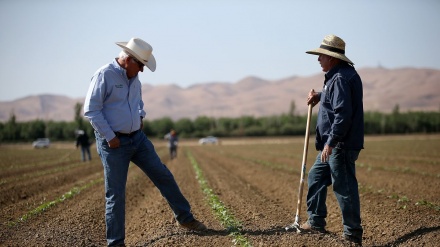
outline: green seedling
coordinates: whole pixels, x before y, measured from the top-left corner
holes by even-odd
[[[436,211],[440,211],[440,206],[433,203],[429,202],[425,200],[422,200],[415,203],[416,206],[427,206],[427,207],[435,209]]]
[[[202,190],[206,197],[210,206],[221,223],[226,229],[233,238],[232,242],[236,245],[241,246],[251,246],[249,241],[241,232],[242,226],[241,224],[228,209],[220,200],[214,192],[209,186],[204,176],[202,171],[197,162],[190,152],[188,150],[187,155],[188,159],[189,158],[196,173],[196,177],[200,185]]]
[[[30,211],[16,220],[17,221],[9,222],[7,225],[11,227],[16,225],[19,223],[24,222],[35,216],[36,216],[56,205],[63,202],[64,201],[73,197],[78,194],[82,191],[94,185],[103,181],[103,177],[92,181],[89,183],[81,187],[75,187],[61,196],[56,199],[52,201],[48,202],[42,204],[36,208]]]

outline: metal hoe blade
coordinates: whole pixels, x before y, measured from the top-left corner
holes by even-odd
[[[299,218],[298,216],[294,217],[296,218],[294,223],[285,227],[285,230],[287,231],[291,231],[293,230],[297,232],[295,233],[301,233],[301,229],[299,223]]]

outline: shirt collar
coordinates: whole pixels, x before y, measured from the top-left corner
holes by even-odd
[[[326,81],[333,77],[340,69],[341,68],[345,66],[346,64],[343,62],[340,63],[331,68],[325,75],[325,81]]]
[[[125,78],[128,80],[128,78],[126,73],[126,69],[125,69],[119,65],[119,63],[117,61],[118,58],[117,58],[113,59],[113,60],[111,64],[113,68]]]

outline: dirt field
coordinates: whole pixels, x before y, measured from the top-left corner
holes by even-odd
[[[298,138],[222,140],[221,145],[199,146],[196,140],[181,141],[177,160],[169,160],[165,142],[158,140],[154,142],[162,160],[173,173],[182,191],[191,204],[194,215],[209,227],[210,231],[202,234],[185,231],[175,226],[171,211],[157,189],[135,165],[130,168],[127,186],[126,227],[126,245],[131,246],[230,246],[237,245],[260,246],[345,246],[341,239],[342,229],[340,210],[330,189],[327,202],[329,212],[327,234],[300,234],[285,231],[284,227],[294,222],[303,150],[303,137]],[[104,193],[102,165],[92,145],[93,161],[84,163],[79,160],[80,152],[70,143],[56,143],[48,149],[35,150],[29,145],[0,145],[0,246],[105,246]],[[440,135],[420,135],[414,136],[368,137],[357,164],[357,175],[360,188],[362,223],[364,227],[363,246],[440,246]],[[316,155],[311,137],[307,166],[307,172]],[[306,221],[305,203],[303,203],[301,218]],[[221,207],[212,203],[215,198]]]

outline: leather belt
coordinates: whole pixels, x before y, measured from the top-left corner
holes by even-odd
[[[137,130],[129,133],[114,132],[117,137],[125,136],[127,137],[131,137],[140,131],[140,129]]]

